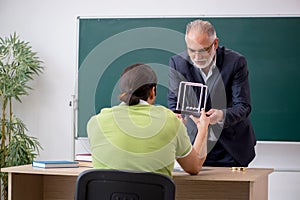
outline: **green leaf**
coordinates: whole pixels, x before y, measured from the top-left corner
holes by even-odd
[[[33,159],[37,156],[42,148],[37,138],[27,135],[27,129],[24,123],[18,118],[13,115],[11,108],[13,100],[21,102],[21,97],[30,93],[28,91],[33,89],[28,84],[30,80],[33,80],[35,75],[40,75],[43,71],[43,63],[32,49],[30,43],[20,39],[16,32],[5,38],[0,37],[0,104],[2,109],[2,113],[0,117],[0,128],[1,132],[0,137],[1,142],[0,155],[0,168],[4,167],[22,165],[31,163]],[[6,192],[4,195],[7,194],[7,174],[0,172],[0,176]],[[3,142],[2,139],[6,139]]]

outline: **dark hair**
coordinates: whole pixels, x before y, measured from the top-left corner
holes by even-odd
[[[121,95],[120,93],[119,99],[124,102],[129,106],[138,104],[140,100],[148,101],[147,100],[150,94],[151,89],[155,86],[155,91],[156,93],[157,78],[155,73],[151,68],[150,66],[144,64],[138,63],[129,66],[125,68],[121,76],[120,83]]]
[[[150,94],[150,90],[154,87],[156,87],[156,84],[149,84],[142,86],[136,90],[133,94],[130,94],[120,95],[120,100],[124,102],[128,105],[130,106],[133,105],[137,105],[139,103],[140,99],[146,101],[147,101],[148,98]]]

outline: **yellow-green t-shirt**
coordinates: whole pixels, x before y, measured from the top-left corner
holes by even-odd
[[[93,166],[95,168],[108,169],[129,170],[153,172],[161,173],[170,176],[174,166],[174,160],[179,157],[184,157],[191,151],[192,147],[185,126],[176,116],[172,111],[162,106],[157,106],[140,104],[132,106],[123,104],[110,108],[103,108],[99,114],[92,117],[89,121],[87,127],[87,131],[91,149]]]

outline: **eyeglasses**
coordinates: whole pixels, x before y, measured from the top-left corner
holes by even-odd
[[[213,45],[215,42],[215,40],[214,40],[211,45],[205,48],[199,49],[201,50],[195,50],[188,47],[188,51],[193,54],[199,54],[210,53],[211,50]]]

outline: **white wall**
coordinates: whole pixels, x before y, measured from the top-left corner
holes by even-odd
[[[15,31],[20,35],[21,39],[28,41],[32,44],[34,50],[38,52],[39,57],[44,61],[45,70],[43,74],[30,83],[34,89],[30,95],[22,99],[23,104],[15,103],[15,112],[25,123],[31,134],[39,139],[44,149],[40,154],[39,159],[72,159],[73,155],[72,108],[68,105],[75,90],[76,68],[76,42],[77,38],[76,19],[77,16],[168,16],[192,16],[207,15],[211,16],[222,15],[295,15],[300,16],[300,0],[253,0],[248,2],[237,0],[229,0],[225,1],[215,0],[206,1],[200,0],[187,0],[183,1],[165,0],[153,0],[149,1],[133,0],[120,1],[87,0],[83,1],[75,0],[28,0],[24,1],[16,0],[0,0],[0,37],[7,36]],[[262,150],[258,157],[264,159],[263,154],[268,150]],[[275,184],[281,181],[275,180]],[[272,196],[275,200],[277,195]],[[275,155],[273,159],[278,159]]]
[[[257,155],[253,161],[251,162],[249,167],[264,168],[273,168],[274,172],[269,176],[269,200],[280,200],[284,199],[289,200],[298,200],[300,196],[300,158],[299,154],[300,152],[300,142],[265,142],[259,141],[256,147],[256,151]]]

